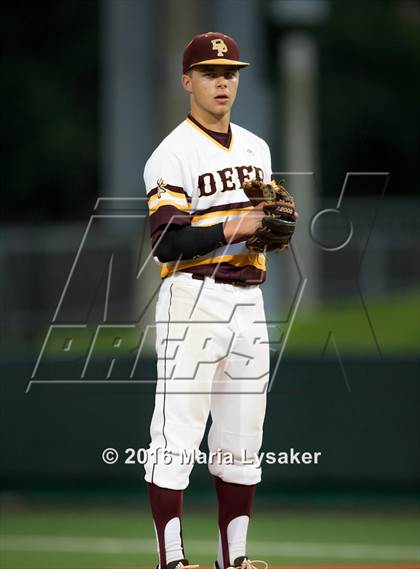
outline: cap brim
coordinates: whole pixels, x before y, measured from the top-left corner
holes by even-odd
[[[213,59],[200,61],[193,64],[187,69],[190,69],[199,65],[221,65],[228,66],[245,67],[250,65],[251,64],[247,62],[237,61],[238,60],[223,59],[217,58],[219,59]]]

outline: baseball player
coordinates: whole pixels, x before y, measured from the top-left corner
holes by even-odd
[[[268,337],[260,285],[266,278],[266,254],[248,249],[245,242],[261,227],[264,214],[262,204],[253,205],[242,187],[252,179],[267,184],[271,181],[271,153],[266,143],[250,132],[230,122],[230,113],[237,93],[240,69],[250,65],[241,60],[237,42],[225,34],[213,32],[195,36],[184,50],[182,84],[190,99],[190,114],[160,144],[146,163],[144,177],[148,200],[153,256],[161,268],[162,283],[156,307],[157,386],[154,412],[151,423],[151,440],[145,472],[157,541],[160,569],[198,568],[186,559],[181,526],[183,491],[188,485],[190,474],[210,415],[208,468],[214,480],[218,504],[219,543],[215,569],[253,569],[256,564],[247,557],[246,537],[256,485],[261,479],[261,470],[257,457],[262,441],[269,367]]]

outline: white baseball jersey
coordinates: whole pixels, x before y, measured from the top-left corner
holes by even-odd
[[[268,145],[260,138],[243,128],[231,123],[230,143],[225,146],[217,140],[217,136],[213,134],[189,116],[166,137],[153,153],[146,164],[144,173],[151,227],[152,247],[170,224],[200,227],[209,226],[226,220],[245,215],[252,206],[241,186],[245,180],[259,179],[267,183],[271,180],[271,160]],[[266,269],[265,254],[250,252],[243,241],[217,248],[205,255],[197,256],[192,259],[162,263],[155,256],[155,261],[161,265],[161,278],[179,270],[204,275],[255,284],[264,282]]]

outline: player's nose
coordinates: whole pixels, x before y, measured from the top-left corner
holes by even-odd
[[[216,85],[217,87],[226,88],[228,84],[227,80],[224,75],[219,75],[217,78]]]

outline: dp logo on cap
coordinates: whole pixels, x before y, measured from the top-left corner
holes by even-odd
[[[223,57],[223,54],[227,52],[228,48],[223,39],[219,38],[211,40],[212,46],[212,50],[217,51],[217,56],[219,57]]]

